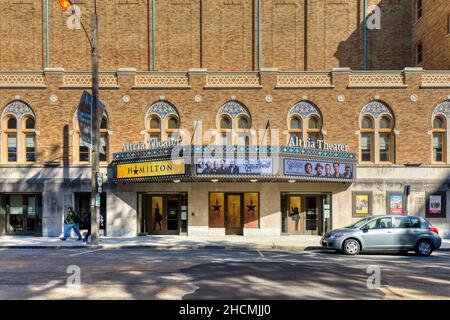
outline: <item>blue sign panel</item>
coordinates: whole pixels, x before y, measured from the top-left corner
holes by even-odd
[[[351,180],[353,179],[353,164],[341,163],[334,162],[314,161],[309,160],[289,159],[284,159],[284,175],[291,176],[317,177],[322,178],[348,179]]]
[[[229,159],[209,158],[199,158],[196,163],[196,171],[198,175],[208,175],[206,174],[215,175],[273,175],[272,158],[233,158]]]

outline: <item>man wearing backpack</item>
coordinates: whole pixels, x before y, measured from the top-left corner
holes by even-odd
[[[75,212],[72,207],[68,207],[68,214],[65,220],[65,228],[64,237],[59,239],[66,241],[68,237],[70,237],[72,227],[78,236],[78,239],[76,240],[80,241],[82,240],[82,236],[79,230],[77,225],[79,221],[78,216]]]

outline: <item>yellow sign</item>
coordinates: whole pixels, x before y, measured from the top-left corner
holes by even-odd
[[[152,177],[185,174],[185,160],[177,160],[173,161],[169,160],[167,161],[156,161],[135,163],[121,164],[117,164],[117,179],[126,179],[133,178]]]

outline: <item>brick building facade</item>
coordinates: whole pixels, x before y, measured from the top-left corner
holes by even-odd
[[[156,203],[161,207],[163,233],[212,234],[235,233],[257,235],[288,233],[319,234],[330,228],[343,226],[362,216],[397,212],[394,203],[405,209],[405,198],[398,199],[407,184],[412,187],[408,201],[408,213],[429,217],[445,237],[450,237],[450,175],[448,140],[450,110],[449,31],[446,24],[450,9],[446,0],[434,1],[382,0],[367,2],[381,7],[381,30],[367,30],[367,71],[364,67],[364,1],[338,0],[209,0],[200,1],[102,0],[97,3],[100,16],[100,96],[107,109],[101,131],[106,152],[102,159],[102,171],[109,177],[102,199],[102,227],[108,235],[122,236],[158,232],[153,216]],[[68,30],[66,24],[69,14],[62,12],[57,1],[20,0],[0,2],[0,11],[5,18],[0,24],[0,104],[2,108],[0,154],[0,233],[32,233],[57,237],[61,233],[64,209],[71,204],[84,216],[89,208],[90,172],[87,149],[79,144],[77,109],[82,92],[90,88],[90,48],[82,30]],[[222,140],[220,133],[228,127],[223,118],[230,120],[230,126],[249,138],[240,139],[239,133],[225,144],[249,146],[233,156],[238,159],[258,146],[273,145],[288,146],[291,137],[309,138],[348,146],[349,153],[319,154],[310,147],[301,155],[296,154],[301,148],[286,150],[281,160],[327,164],[350,165],[355,174],[351,179],[315,179],[287,174],[285,162],[269,177],[259,175],[201,176],[194,168],[186,167],[190,175],[147,180],[117,178],[117,166],[128,161],[135,163],[150,162],[161,159],[136,153],[121,153],[124,144],[142,142],[155,136],[165,141],[178,128],[186,132],[183,144],[208,145]],[[93,1],[73,1],[80,7],[83,19],[88,25]],[[230,208],[236,203],[239,228],[227,225]],[[200,121],[203,134],[209,130],[220,137],[215,142],[199,133]],[[223,223],[213,222],[215,200],[220,207],[216,213],[224,219]],[[293,225],[291,211],[296,204],[299,208],[299,221]],[[417,43],[422,43],[422,62],[417,64]],[[249,203],[258,207],[249,222]],[[431,211],[431,204],[440,208]],[[417,16],[420,6],[422,17]]]

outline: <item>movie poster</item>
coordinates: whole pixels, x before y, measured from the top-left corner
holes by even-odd
[[[440,215],[442,214],[442,196],[440,195],[430,195],[429,198],[429,214],[433,214]]]
[[[210,193],[209,208],[209,227],[212,228],[224,228],[225,219],[224,216],[224,193]]]
[[[301,197],[299,196],[291,196],[289,200],[289,228],[290,232],[297,232],[301,230],[300,220],[301,212]]]
[[[361,215],[369,215],[369,195],[366,194],[362,195],[360,194],[359,196],[358,193],[355,197],[355,210],[356,214]]]
[[[151,214],[152,222],[152,230],[155,231],[162,231],[163,227],[163,216],[164,218],[163,211],[163,197],[159,196],[153,196],[152,199],[152,210]]]
[[[390,195],[389,200],[389,213],[392,214],[403,214],[403,196],[401,195]]]
[[[259,228],[259,194],[257,193],[245,193],[244,196],[244,227],[247,228]]]

